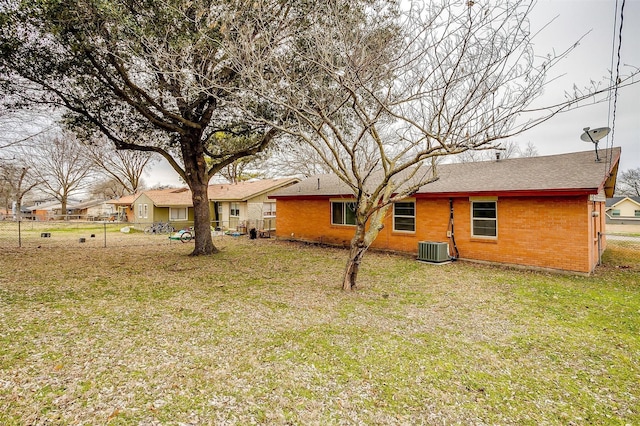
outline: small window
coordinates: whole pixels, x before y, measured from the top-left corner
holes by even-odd
[[[355,202],[331,202],[332,214],[332,224],[339,225],[356,225],[356,217],[355,212],[357,207]]]
[[[263,216],[266,217],[275,217],[276,215],[276,203],[274,202],[265,202],[263,205]]]
[[[477,237],[497,237],[497,201],[472,201],[472,236]]]
[[[230,203],[230,216],[233,217],[239,217],[240,215],[240,204],[238,203]]]
[[[415,202],[394,202],[393,219],[393,227],[394,231],[411,232],[415,232]]]
[[[640,210],[634,210],[634,216],[636,217],[640,217]]]
[[[621,216],[620,215],[620,210],[618,209],[613,209],[612,212],[612,216],[617,217]]]
[[[138,218],[148,218],[148,205],[146,204],[138,204]]]
[[[187,218],[187,208],[170,208],[170,220],[173,221],[186,220]]]

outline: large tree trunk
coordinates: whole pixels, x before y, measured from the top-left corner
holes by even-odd
[[[67,209],[67,198],[68,197],[64,196],[62,197],[61,198],[61,212],[62,218],[66,221],[68,220]]]
[[[361,261],[368,247],[364,242],[364,234],[360,237],[356,236],[351,242],[350,250],[343,280],[342,290],[346,291],[354,291],[357,287],[357,278]]]
[[[207,255],[219,252],[213,243],[210,225],[210,209],[208,197],[208,183],[203,184],[190,185],[193,196],[194,218],[195,246],[191,256]]]
[[[208,255],[219,252],[213,243],[210,225],[211,218],[208,194],[208,186],[209,178],[202,146],[199,140],[200,134],[183,136],[183,138],[191,138],[191,140],[184,139],[181,144],[187,184],[192,192],[192,198],[194,213],[195,246],[191,256]]]
[[[357,287],[357,278],[361,262],[366,252],[377,237],[379,233],[384,227],[383,222],[390,205],[386,205],[379,209],[367,219],[363,212],[366,210],[359,207],[356,220],[356,229],[350,245],[349,258],[346,265],[342,288],[345,291],[354,291]]]

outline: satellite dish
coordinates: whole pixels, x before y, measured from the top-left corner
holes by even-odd
[[[611,129],[607,127],[603,127],[594,129],[590,129],[589,127],[584,128],[584,133],[580,137],[581,140],[585,142],[597,143],[601,139],[605,137],[610,131]]]
[[[581,141],[593,143],[595,147],[596,163],[600,161],[598,153],[598,141],[603,138],[609,133],[611,129],[607,127],[603,127],[594,129],[590,129],[589,127],[584,127],[584,132],[580,137]]]

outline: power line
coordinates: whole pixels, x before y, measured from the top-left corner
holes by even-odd
[[[622,34],[624,19],[624,11],[626,0],[623,0],[620,8],[620,25],[617,34],[618,41],[616,53],[616,31],[617,19],[618,1],[616,0],[615,8],[616,12],[614,19],[614,23],[612,43],[611,70],[612,75],[613,71],[614,58],[615,60],[615,76],[610,77],[614,84],[614,88],[613,105],[609,97],[609,110],[611,134],[608,145],[612,149],[614,145],[615,131],[615,124],[617,108],[618,88],[620,71],[619,71],[621,59]],[[606,166],[605,164],[606,169],[605,173],[607,173],[611,166],[612,161],[612,157],[610,154]]]

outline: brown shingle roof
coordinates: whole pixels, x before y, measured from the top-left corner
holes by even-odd
[[[298,178],[282,178],[278,179],[267,179],[243,182],[235,184],[221,184],[209,185],[208,190],[208,196],[211,201],[245,201],[249,199],[288,185],[298,182]],[[171,188],[167,189],[150,190],[142,192],[158,207],[173,207],[192,206],[192,192],[187,188]],[[111,200],[109,203],[120,205],[132,205],[134,202],[142,193],[122,197],[117,200]]]
[[[150,190],[143,193],[150,198],[156,207],[166,207],[170,206],[174,207],[179,206],[192,206],[192,198],[191,191],[186,188],[169,188],[171,189]]]
[[[298,182],[298,178],[282,178],[280,179],[267,179],[242,182],[234,184],[218,184],[210,185],[208,189],[208,196],[211,201],[245,201],[249,199],[288,185]]]
[[[512,192],[557,192],[580,191],[595,193],[604,186],[610,174],[614,176],[614,182],[621,150],[617,148],[599,151],[601,162],[595,162],[595,152],[591,151],[536,157],[505,159],[498,161],[489,161],[469,163],[441,164],[437,166],[438,180],[421,187],[417,194],[453,194],[457,193],[470,194]],[[352,194],[348,186],[334,175],[316,175],[297,184],[276,192],[273,197],[318,196],[335,196]]]
[[[140,194],[136,193],[137,194],[133,194],[120,197],[120,198],[107,201],[108,204],[123,205],[131,205]]]

